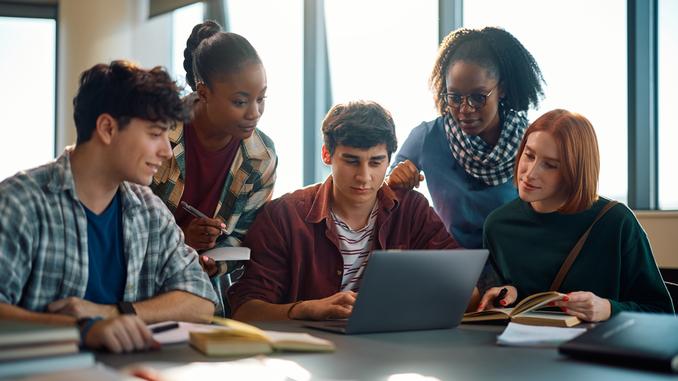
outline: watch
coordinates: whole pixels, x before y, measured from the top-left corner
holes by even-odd
[[[118,310],[121,315],[136,315],[136,312],[134,308],[132,303],[130,302],[121,301],[116,304]]]

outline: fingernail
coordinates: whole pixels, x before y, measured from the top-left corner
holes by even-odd
[[[501,300],[499,303],[503,306],[507,305],[506,304],[506,301],[505,300]]]
[[[550,302],[549,301],[548,306],[555,306],[555,302]]]
[[[220,225],[222,229],[225,229],[226,227],[227,226],[223,223],[220,224],[222,225]]]
[[[565,307],[560,307],[563,312],[567,312],[567,308]]]
[[[562,300],[566,302],[569,301],[569,296],[565,295],[567,296],[564,296]]]

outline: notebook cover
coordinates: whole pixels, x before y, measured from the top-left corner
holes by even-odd
[[[659,314],[622,312],[608,321],[600,324],[574,339],[563,344],[559,348],[559,352],[579,359],[615,363],[627,366],[645,368],[668,372],[678,372],[678,318],[670,314]]]

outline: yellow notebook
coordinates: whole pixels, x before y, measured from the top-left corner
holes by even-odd
[[[277,350],[305,352],[325,352],[334,351],[335,347],[331,341],[318,338],[305,333],[300,333],[265,331],[251,325],[229,319],[214,317],[213,322],[228,328],[205,332],[190,332],[189,341],[192,346],[209,356],[249,355],[270,353]]]
[[[577,317],[563,313],[546,311],[540,312],[533,312],[536,310],[547,307],[548,303],[562,299],[565,295],[554,291],[549,291],[531,295],[524,299],[513,308],[496,308],[478,312],[470,312],[465,314],[461,323],[497,321],[509,321],[522,324],[562,327],[572,327],[582,322]]]

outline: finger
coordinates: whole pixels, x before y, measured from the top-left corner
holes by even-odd
[[[147,340],[141,332],[141,328],[137,325],[136,321],[133,320],[128,322],[126,326],[126,331],[132,342],[133,346],[133,350],[144,350],[148,347]]]
[[[133,320],[136,331],[143,345],[137,348],[144,349],[155,347],[154,346],[158,343],[154,340],[152,332],[150,330],[141,319],[137,317]]]
[[[334,301],[334,303],[342,305],[352,305],[354,304],[356,299],[355,295],[354,295],[347,293],[342,293],[338,294],[338,298]]]
[[[221,220],[217,219],[204,218],[200,218],[199,220],[198,218],[196,224],[200,226],[205,226],[212,227],[218,230],[225,228],[225,225]]]
[[[564,312],[569,315],[575,316],[581,320],[584,321],[590,321],[590,319],[587,315],[586,313],[580,311],[569,309],[568,309],[565,311]]]
[[[329,317],[331,318],[340,319],[347,318],[351,315],[352,311],[352,306],[334,305],[332,306],[331,306],[328,312],[329,312]]]
[[[129,334],[125,325],[122,321],[119,321],[114,330],[116,338],[120,344],[124,352],[130,352],[134,350],[134,346],[133,341]]]
[[[492,288],[488,290],[487,290],[481,299],[477,309],[477,311],[481,311],[486,309],[491,302],[495,299],[499,292],[499,288]]]
[[[591,298],[591,294],[587,292],[572,292],[563,296],[562,301],[580,302]]]
[[[61,299],[53,302],[48,305],[48,311],[51,312],[56,312],[64,308],[68,303],[68,298],[64,299]]]
[[[105,327],[103,335],[104,335],[103,346],[111,352],[116,353],[122,353],[122,346],[114,331],[114,327],[110,326]]]

